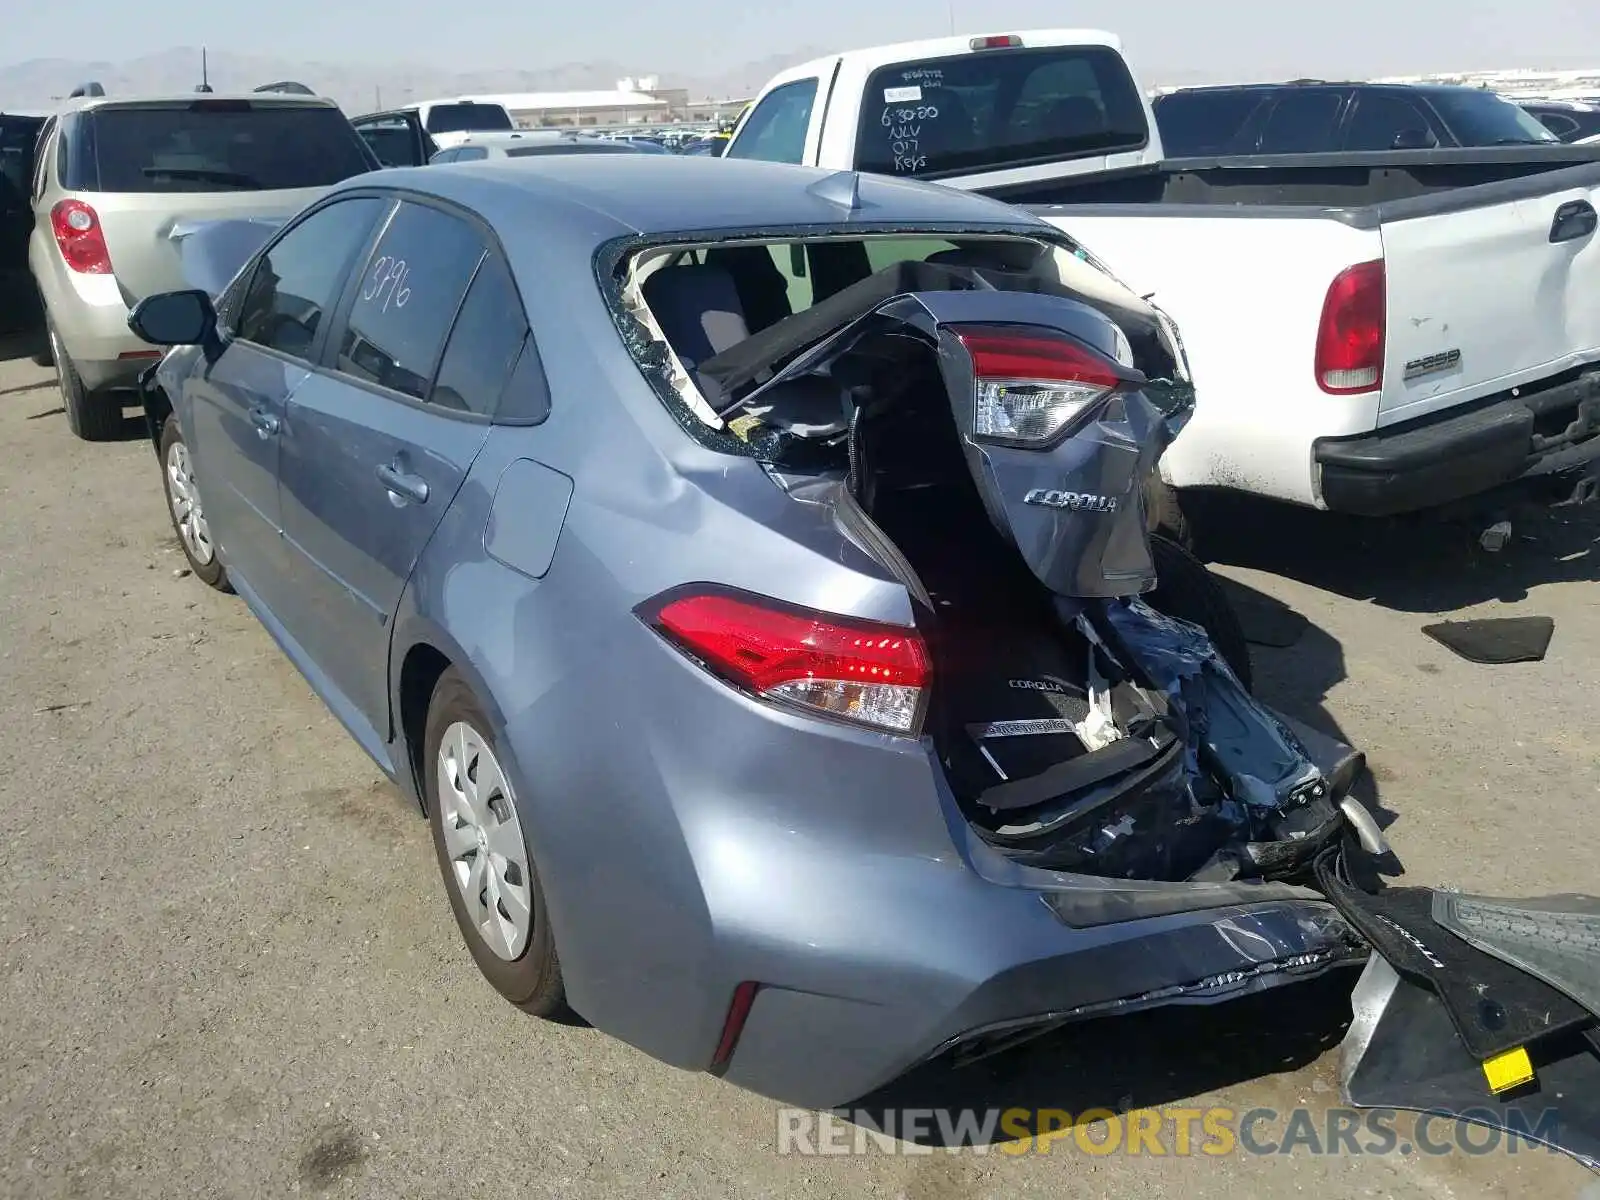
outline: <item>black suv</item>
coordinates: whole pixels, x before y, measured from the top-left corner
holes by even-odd
[[[1558,143],[1559,139],[1532,114],[1491,92],[1463,86],[1344,83],[1297,81],[1289,83],[1184,88],[1160,96],[1152,103],[1166,157],[1193,157],[1403,150]]]
[[[39,317],[38,298],[27,266],[27,246],[33,223],[30,194],[35,148],[40,130],[45,120],[43,116],[0,112],[0,335],[33,328]]]

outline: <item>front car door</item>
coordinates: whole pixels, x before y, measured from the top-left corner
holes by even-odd
[[[188,378],[174,404],[180,409],[211,528],[232,576],[243,590],[275,613],[283,605],[287,560],[282,546],[278,486],[279,441],[288,397],[309,375],[330,318],[350,272],[367,243],[386,202],[369,196],[335,200],[313,211],[282,231],[256,258],[224,297],[219,315],[226,347],[216,359]]]
[[[499,394],[527,339],[527,321],[512,278],[491,237],[471,219],[455,210],[407,199],[395,211],[348,291],[319,369],[294,393],[289,406],[280,472],[285,537],[293,562],[299,637],[335,692],[329,702],[369,749],[379,754],[387,722],[389,627],[410,573],[484,442]]]

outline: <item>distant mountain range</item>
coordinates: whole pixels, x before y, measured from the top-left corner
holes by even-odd
[[[777,71],[826,52],[808,46],[736,67],[692,74],[671,73],[654,64],[576,63],[524,70],[447,71],[422,65],[385,65],[336,64],[247,55],[212,49],[206,56],[209,82],[216,91],[247,91],[264,83],[294,79],[333,99],[352,115],[406,102],[444,96],[494,92],[531,92],[612,89],[619,79],[656,74],[662,87],[688,88],[692,99],[747,98]],[[88,79],[100,82],[108,94],[143,92],[190,92],[201,80],[201,50],[183,47],[121,62],[39,59],[0,67],[0,109],[46,109]]]

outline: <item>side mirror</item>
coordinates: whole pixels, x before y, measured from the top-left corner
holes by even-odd
[[[208,345],[216,339],[217,317],[210,295],[201,290],[185,290],[157,294],[145,298],[136,305],[128,319],[129,329],[143,341],[159,346]]]
[[[1436,148],[1439,142],[1430,130],[1423,129],[1405,129],[1396,134],[1391,144],[1391,150],[1420,150]]]

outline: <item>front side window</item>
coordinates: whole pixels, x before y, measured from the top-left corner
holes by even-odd
[[[403,116],[396,115],[361,119],[353,123],[356,130],[382,165],[388,167],[404,167],[418,165],[417,137],[411,123]]]
[[[461,218],[429,206],[403,202],[387,226],[370,255],[339,341],[335,366],[342,373],[419,400],[425,398],[442,347],[484,251],[483,237]]]
[[[750,114],[743,127],[725,152],[725,157],[797,164],[804,162],[806,140],[819,81],[813,78],[782,85],[769,93]]]
[[[1380,151],[1402,148],[1413,148],[1427,143],[1432,134],[1429,120],[1415,105],[1402,97],[1379,94],[1366,94],[1359,97],[1346,129],[1345,148],[1352,151]]]
[[[357,197],[329,204],[301,220],[263,253],[252,272],[240,302],[235,334],[242,340],[302,359],[310,359],[317,335],[339,295],[386,202],[372,197]]]

